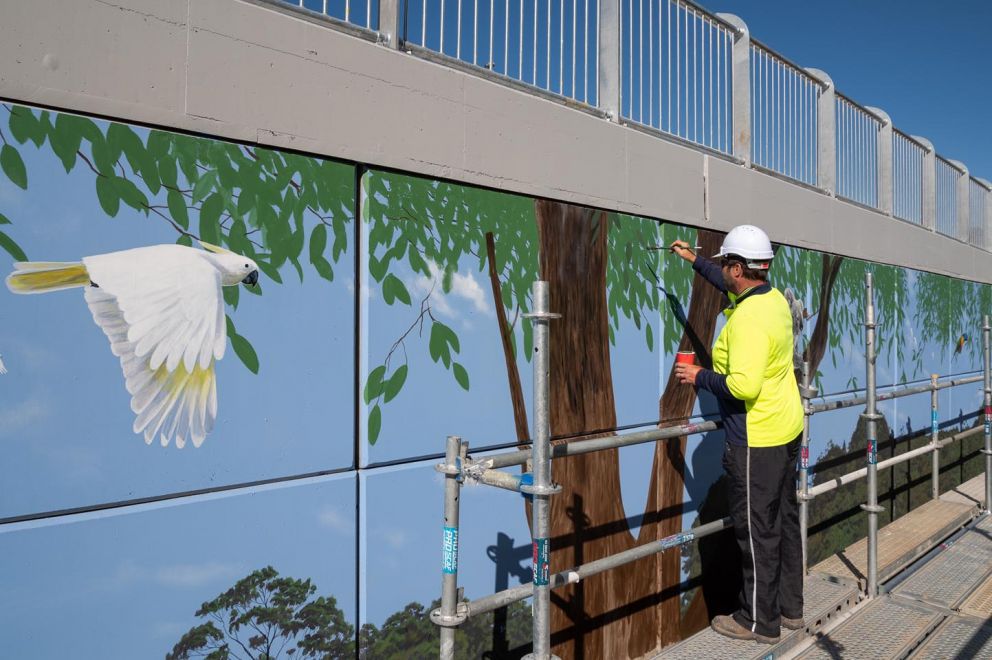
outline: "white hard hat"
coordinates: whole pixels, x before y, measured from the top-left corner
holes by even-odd
[[[770,241],[766,233],[758,227],[751,225],[740,225],[733,228],[726,236],[718,253],[713,256],[718,257],[733,255],[741,257],[747,262],[747,267],[762,269],[767,268],[774,255]]]

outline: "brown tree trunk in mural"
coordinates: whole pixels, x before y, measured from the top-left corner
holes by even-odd
[[[485,233],[489,276],[500,333],[506,367],[517,440],[523,442],[529,438],[527,415],[522,390],[520,377],[511,341],[511,329],[508,323],[504,306],[502,300],[502,292],[497,268],[494,236],[492,232]]]
[[[645,525],[641,531],[639,540],[648,541],[663,538],[681,531],[685,461],[686,435],[677,439],[656,443],[651,485],[645,515]],[[683,638],[678,585],[681,581],[681,553],[673,550],[657,555],[657,566],[653,577],[659,597],[656,646],[665,647]],[[723,301],[722,293],[699,276],[693,278],[690,306],[687,317],[688,324],[703,345],[712,346],[717,318]],[[659,404],[660,427],[682,424],[691,414],[696,398],[695,388],[678,384],[673,371],[671,371]],[[724,234],[699,229],[697,240],[701,254],[713,254],[718,250]],[[692,345],[687,334],[683,333],[678,350],[692,350]],[[710,357],[698,355],[700,364],[711,364]],[[651,645],[641,653],[651,650]]]
[[[829,333],[829,326],[830,306],[833,288],[839,272],[843,257],[834,255],[822,254],[821,288],[820,297],[815,326],[804,356],[809,363],[811,377],[816,373],[818,366],[824,357]]]
[[[540,241],[540,277],[549,282],[551,310],[563,316],[551,324],[551,429],[553,436],[567,436],[616,427],[616,416],[611,370],[606,288],[608,221],[605,213],[539,199],[535,204]],[[551,499],[552,572],[568,569],[680,531],[685,438],[657,446],[651,488],[638,541],[632,537],[622,504],[617,450],[572,457],[554,463],[553,478],[563,489]],[[679,584],[680,578],[679,553],[674,551],[647,558],[552,593],[552,627],[554,652],[564,659],[640,657],[658,646],[680,640]],[[688,319],[698,338],[707,346],[711,344],[721,297],[715,289],[696,279]],[[667,425],[690,415],[696,397],[693,389],[676,384],[671,375],[660,405]],[[701,230],[699,238],[704,251],[716,251],[722,235]],[[683,336],[681,347],[689,347],[689,339]]]
[[[593,429],[610,429],[617,425],[612,381],[606,291],[608,220],[603,212],[538,199],[535,209],[540,240],[540,270],[542,279],[549,281],[550,309],[562,316],[551,323],[550,378],[551,433],[556,436],[581,434]],[[553,479],[562,485],[562,491],[551,498],[552,573],[631,548],[634,543],[621,502],[618,451],[612,450],[567,458],[553,463]],[[628,646],[637,635],[654,635],[644,624],[650,624],[650,608],[631,609],[630,605],[650,598],[654,586],[649,565],[634,565],[600,574],[578,584],[552,592],[552,641],[555,653],[562,658],[621,658],[629,656]]]

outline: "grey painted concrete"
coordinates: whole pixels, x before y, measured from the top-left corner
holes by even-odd
[[[328,27],[325,23],[276,6],[244,0],[76,0],[71,3],[27,3],[5,0],[0,28],[0,98],[296,150],[521,193],[724,230],[746,220],[766,227],[775,241],[992,283],[992,255],[976,248],[702,152],[517,89],[418,58]],[[704,160],[708,171],[708,213],[704,216]]]

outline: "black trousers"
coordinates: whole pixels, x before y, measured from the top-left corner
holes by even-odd
[[[803,594],[802,555],[798,505],[796,494],[798,474],[797,460],[801,442],[801,435],[787,444],[773,447],[749,447],[726,443],[723,464],[730,481],[729,502],[736,538],[743,558],[743,588],[740,598],[740,607],[733,615],[739,624],[759,634],[774,637],[780,635],[780,617],[799,618],[803,617]]]

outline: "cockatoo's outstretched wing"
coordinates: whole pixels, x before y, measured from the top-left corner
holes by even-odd
[[[223,356],[226,345],[226,329],[219,272],[194,252],[178,246],[154,246],[86,258],[83,262],[95,286],[85,288],[85,297],[94,319],[108,337],[113,353],[119,357],[136,418],[133,429],[149,443],[158,435],[164,447],[175,436],[177,446],[182,447],[188,438],[198,447],[212,428],[216,416],[217,402],[214,362]]]

